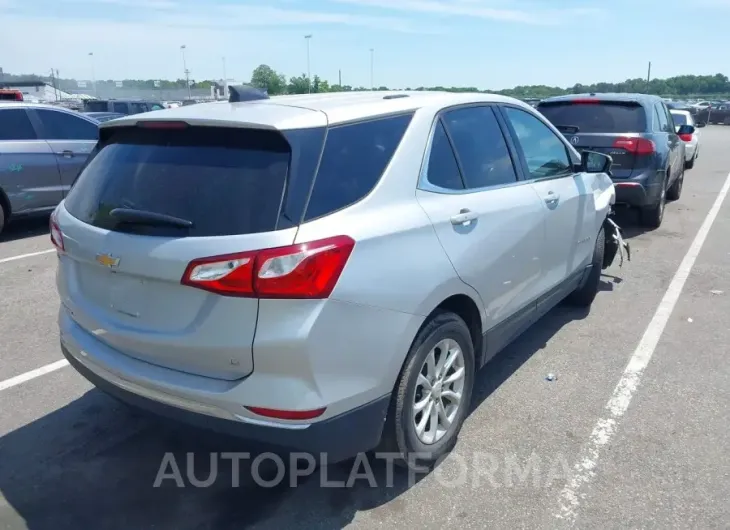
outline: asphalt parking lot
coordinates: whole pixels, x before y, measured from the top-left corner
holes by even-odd
[[[603,276],[602,289],[589,315],[559,306],[485,368],[478,377],[473,410],[464,427],[455,452],[432,474],[413,476],[374,460],[371,480],[355,480],[350,487],[335,487],[335,481],[348,481],[353,463],[330,466],[325,485],[320,471],[292,488],[288,479],[270,487],[258,485],[249,466],[242,466],[238,477],[223,463],[212,476],[211,453],[251,451],[241,442],[138,416],[94,389],[61,361],[56,327],[55,256],[43,221],[14,225],[0,240],[0,529],[179,529],[395,527],[533,528],[728,528],[730,489],[730,366],[726,358],[730,336],[730,200],[721,202],[730,181],[730,127],[712,126],[702,129],[700,158],[686,176],[682,199],[668,205],[663,226],[652,233],[639,229],[633,212],[619,212],[618,219],[632,245],[632,261],[619,268],[618,261]],[[185,483],[166,480],[154,488],[166,454],[178,464]],[[195,487],[188,473],[202,481],[208,474],[216,479],[207,487]],[[264,466],[260,472],[273,481],[276,466]]]

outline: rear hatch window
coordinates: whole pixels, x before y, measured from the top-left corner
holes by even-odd
[[[275,230],[286,182],[291,151],[289,145],[281,134],[271,131],[193,127],[176,130],[161,130],[130,127],[113,129],[110,137],[102,142],[69,194],[64,205],[69,213],[85,223],[108,230],[154,236],[173,237],[200,237],[250,234]],[[121,216],[111,213],[119,209],[157,214],[157,218],[147,216],[145,222],[138,222],[129,216]]]
[[[612,133],[645,132],[647,128],[647,123],[644,109],[638,103],[632,102],[604,101],[596,100],[590,103],[567,101],[540,103],[537,109],[552,123],[559,128],[572,127],[577,128],[579,133]]]
[[[647,131],[647,119],[645,110],[639,103],[630,101],[613,101],[590,98],[569,100],[540,103],[537,108],[554,126],[566,136],[578,151],[589,150],[605,153],[612,157],[612,175],[617,178],[629,178],[637,171],[651,163],[653,153],[647,148],[650,144],[637,138]]]

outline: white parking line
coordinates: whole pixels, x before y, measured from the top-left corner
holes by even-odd
[[[57,250],[54,248],[36,252],[18,255],[0,259],[0,264],[14,261],[22,259],[36,256],[51,253]]]
[[[0,382],[0,391],[6,390],[13,387],[36,378],[60,369],[70,364],[64,359],[59,361],[49,364],[39,368]]]
[[[657,345],[710,230],[730,189],[730,173],[715,201],[682,261],[643,336],[627,365],[606,406],[607,414],[598,420],[594,427],[587,444],[582,450],[572,475],[560,495],[558,511],[554,514],[557,518],[565,520],[571,524],[575,523],[581,502],[585,496],[581,491],[595,475],[597,463],[602,449],[610,442],[640,383],[643,373],[651,359]]]

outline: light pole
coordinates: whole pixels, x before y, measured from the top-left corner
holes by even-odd
[[[188,93],[188,99],[192,99],[191,95],[191,91],[189,79],[189,73],[190,73],[186,65],[186,54],[185,56],[186,45],[181,45],[180,47],[182,54],[184,69],[185,76]]]
[[[98,97],[98,95],[95,77],[94,66],[94,53],[89,51],[88,56],[90,57],[91,69],[92,78],[92,82],[94,93],[95,96]]]
[[[309,34],[304,36],[307,44],[307,73],[308,89],[308,93],[311,93],[311,84],[310,61],[310,42],[313,34]]]
[[[374,48],[370,48],[370,78],[371,90],[374,90]]]

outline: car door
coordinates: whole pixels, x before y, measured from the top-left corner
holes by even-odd
[[[574,168],[578,162],[560,134],[553,131],[547,123],[533,112],[514,106],[505,105],[500,108],[516,144],[524,173],[538,196],[545,214],[546,246],[543,256],[543,273],[545,277],[545,294],[560,297],[566,294],[560,287],[570,288],[576,278],[590,262],[597,234],[595,206],[593,200],[594,178],[591,174],[576,172]]]
[[[661,170],[665,167],[670,170],[670,181],[672,181],[677,173],[677,156],[679,139],[676,133],[673,120],[668,112],[665,112],[664,106],[658,102],[654,106],[655,111],[658,122],[658,131],[655,135],[655,142],[657,143],[658,153],[665,154],[667,160],[662,160]]]
[[[10,108],[0,108],[0,188],[6,195],[11,205],[11,213],[16,214],[30,213],[54,208],[63,198],[60,176],[53,152],[46,142],[38,138],[38,133],[24,107]]]
[[[529,184],[519,180],[513,157],[491,106],[468,106],[447,110],[439,116],[434,125],[426,164],[421,175],[417,198],[429,217],[443,247],[460,278],[478,292],[486,309],[487,329],[502,330],[493,334],[495,343],[489,340],[492,351],[497,350],[528,325],[536,307],[535,301],[539,292],[542,272],[541,258],[545,243],[544,208]]]
[[[60,175],[62,190],[64,195],[68,192],[95,145],[98,138],[98,123],[79,114],[63,110],[36,108],[32,112],[40,127],[42,137],[48,144],[54,154]]]

